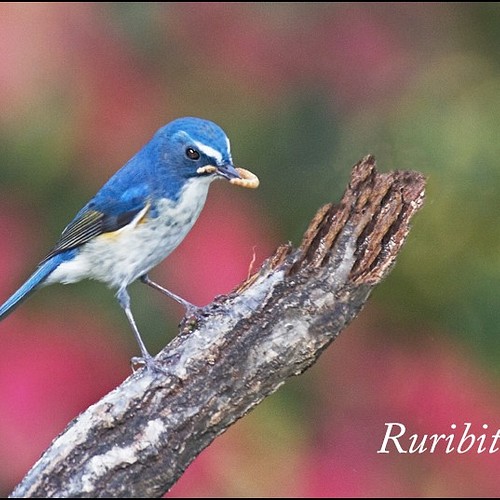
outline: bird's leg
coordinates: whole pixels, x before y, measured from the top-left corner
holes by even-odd
[[[131,360],[132,365],[139,364],[143,365],[148,369],[155,371],[158,370],[164,372],[164,370],[160,367],[158,365],[148,351],[143,341],[131,311],[130,304],[130,298],[126,288],[120,288],[116,296],[120,305],[123,309],[132,328],[133,332],[141,350],[141,357],[133,357]]]
[[[147,274],[144,275],[139,278],[142,282],[148,285],[164,294],[173,299],[183,306],[186,310],[186,314],[187,316],[195,314],[200,308],[182,298],[166,289],[158,284],[154,282],[149,278]]]

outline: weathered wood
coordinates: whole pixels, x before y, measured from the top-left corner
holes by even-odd
[[[411,217],[423,205],[425,180],[419,172],[376,173],[374,157],[368,156],[354,167],[349,185],[339,205],[323,206],[313,219],[299,248],[295,249],[289,244],[283,245],[263,264],[262,268],[235,291],[202,309],[196,316],[184,319],[180,333],[158,356],[169,375],[142,369],[74,420],[56,440],[13,492],[12,497],[159,497],[173,485],[193,459],[221,433],[284,383],[290,376],[300,374],[309,367],[361,309],[374,286],[386,276],[407,236]]]

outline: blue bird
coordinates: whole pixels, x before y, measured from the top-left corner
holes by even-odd
[[[138,279],[181,303],[189,311],[196,309],[193,305],[150,280],[147,273],[170,254],[183,240],[195,223],[205,203],[210,183],[217,178],[224,178],[242,186],[241,175],[233,165],[228,138],[222,129],[213,122],[193,117],[185,117],[173,121],[158,130],[148,143],[104,184],[98,192],[77,214],[64,230],[55,246],[41,262],[36,270],[18,290],[0,306],[0,319],[2,319],[39,287],[54,283],[72,283],[87,278],[103,282],[116,291],[116,296],[128,319],[141,351],[141,358],[132,358],[132,363],[144,365],[152,370],[156,366],[143,341],[131,311],[128,285]]]

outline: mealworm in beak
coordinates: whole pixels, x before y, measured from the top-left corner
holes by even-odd
[[[260,182],[257,176],[248,170],[240,167],[234,167],[242,178],[235,178],[228,180],[231,184],[251,189],[255,189],[259,186]],[[202,167],[198,168],[197,173],[199,174],[210,173],[214,173],[218,170],[213,165],[207,165]]]
[[[236,185],[242,187],[253,189],[257,188],[259,186],[260,182],[257,176],[251,172],[245,169],[236,166],[236,169],[242,178],[234,178],[229,181],[231,184]]]

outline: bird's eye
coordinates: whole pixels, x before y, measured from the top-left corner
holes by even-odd
[[[194,160],[198,160],[200,157],[200,153],[194,149],[192,148],[187,148],[186,151],[186,155],[189,159]]]

